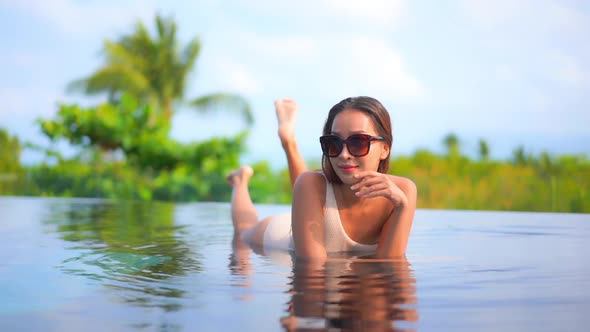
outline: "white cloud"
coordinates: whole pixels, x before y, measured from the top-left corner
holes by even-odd
[[[309,59],[315,55],[317,51],[317,44],[315,40],[302,36],[288,36],[280,38],[278,37],[263,37],[259,35],[257,36],[251,35],[249,41],[253,49],[259,50],[259,52],[264,53],[269,56],[274,57],[287,58],[303,60]]]
[[[573,85],[573,86],[590,88],[588,84],[590,81],[590,76],[588,72],[581,64],[576,58],[563,54],[557,56],[555,61],[556,63],[554,75],[555,78],[563,82]]]
[[[12,88],[4,88],[0,90],[0,99],[2,102],[2,106],[0,109],[0,116],[7,116],[11,114],[17,114],[21,113],[24,108],[25,110],[28,100],[28,96],[24,94],[20,90]]]
[[[548,128],[545,128],[545,130],[552,129],[551,122],[551,115],[554,114],[554,109],[552,108],[550,103],[551,101],[546,94],[544,94],[538,91],[531,91],[525,103],[531,106],[530,111],[535,116],[530,116],[530,118],[523,121],[522,120],[522,124],[529,123],[531,118],[543,120],[548,119],[550,120],[546,122]]]
[[[398,26],[407,19],[408,9],[407,0],[366,0],[362,1],[354,0],[303,0],[294,2],[269,0],[247,1],[236,1],[243,7],[254,11],[260,16],[286,17],[286,24],[290,20],[302,21],[306,24],[315,25],[321,24],[336,17],[344,23],[342,24],[359,22],[366,27],[393,28]]]
[[[233,81],[234,86],[238,82],[249,82],[237,85],[241,91],[258,92],[264,85],[266,90],[289,91],[293,94],[303,93],[308,89],[322,88],[325,94],[331,92],[338,96],[363,94],[396,98],[403,97],[414,98],[423,96],[425,92],[424,86],[407,67],[401,54],[385,39],[362,36],[351,37],[344,39],[325,36],[289,36],[279,39],[265,34],[246,39],[253,53],[239,58],[249,63],[257,75],[247,75],[250,79],[240,79],[238,73],[248,73],[245,67],[236,66],[237,58],[228,59],[218,56],[209,56],[218,68],[224,68],[224,76]],[[269,59],[262,63],[256,59]],[[326,84],[331,87],[326,91]],[[245,86],[253,86],[248,90]]]
[[[318,48],[318,39],[311,36],[287,34],[278,36],[268,31],[261,31],[246,30],[242,27],[225,25],[225,34],[231,36],[231,41],[241,41],[239,46],[251,51],[264,58],[277,58],[284,59],[290,63],[296,62],[307,61],[317,56]],[[223,51],[230,54],[236,45],[232,45]],[[224,48],[228,46],[227,44],[221,44]]]
[[[29,87],[27,88],[0,88],[0,99],[2,102],[2,106],[0,109],[0,115],[6,119],[9,117],[14,120],[20,117],[29,118],[37,116],[46,116],[54,114],[57,108],[57,101],[66,99],[61,91],[54,91],[39,87]]]
[[[388,25],[393,26],[397,24],[404,19],[406,12],[406,3],[402,0],[367,0],[363,1],[353,0],[324,0],[324,2],[327,6],[327,12],[341,14],[357,19],[361,19],[370,23],[384,26]]]
[[[11,67],[16,67],[24,69],[31,69],[35,67],[38,67],[40,63],[42,63],[44,59],[43,55],[38,54],[29,52],[19,51],[9,51],[11,52],[1,53],[0,56],[0,63],[6,66]]]
[[[121,4],[117,2],[106,4],[102,2],[83,2],[68,0],[54,0],[50,1],[36,0],[23,0],[19,1],[2,1],[2,5],[8,7],[19,10],[48,22],[63,32],[74,35],[85,35],[91,33],[103,32],[114,27],[122,27],[132,23],[139,19],[151,18],[155,10],[153,5],[148,1],[142,1],[136,0]]]
[[[366,37],[360,37],[352,40],[352,65],[358,70],[355,75],[369,91],[374,91],[380,94],[387,95],[394,95],[397,97],[420,97],[425,93],[425,89],[418,79],[409,72],[405,65],[401,55],[386,42],[379,39],[373,39]]]
[[[508,27],[514,25],[527,26],[527,30],[537,32],[557,30],[557,31],[580,32],[588,33],[588,29],[590,28],[589,17],[581,11],[568,5],[568,3],[563,1],[540,0],[463,0],[462,5],[465,13],[471,21],[477,25],[485,28]]]
[[[219,74],[220,83],[222,89],[247,95],[260,92],[262,88],[260,81],[256,79],[254,74],[252,74],[246,65],[237,62],[232,59],[225,57],[220,57],[211,64]]]
[[[498,80],[505,82],[512,82],[520,80],[521,76],[522,75],[515,70],[515,69],[510,66],[505,64],[502,64],[495,67],[495,75]]]
[[[540,4],[534,1],[532,5],[539,9],[540,15],[548,20],[548,26],[561,30],[570,31],[570,32],[577,31],[588,33],[590,28],[589,16],[582,11],[576,9],[568,6],[562,1],[548,1],[544,4]]]
[[[518,12],[521,12],[527,1],[517,0],[463,0],[463,7],[469,17],[475,22],[484,26],[494,26],[505,22],[517,16]]]

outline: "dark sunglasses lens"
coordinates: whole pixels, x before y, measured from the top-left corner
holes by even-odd
[[[342,142],[336,137],[324,137],[321,142],[322,149],[323,153],[329,157],[335,157],[339,155],[341,153],[343,146]]]
[[[366,135],[351,135],[347,140],[347,147],[351,155],[359,157],[368,154],[370,146],[370,137]]]

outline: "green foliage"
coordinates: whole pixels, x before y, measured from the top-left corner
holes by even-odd
[[[253,165],[254,175],[250,182],[249,188],[251,196],[254,202],[262,203],[283,204],[290,204],[292,196],[292,192],[288,170],[284,170],[274,173],[266,161],[263,161]]]
[[[244,149],[246,132],[231,138],[215,138],[199,143],[181,144],[162,135],[159,139],[132,139],[133,144],[120,144],[122,139],[114,140],[125,154],[122,160],[104,160],[102,149],[93,149],[90,143],[85,156],[68,160],[60,157],[55,164],[43,164],[27,168],[26,173],[14,163],[20,147],[17,140],[0,131],[3,160],[13,161],[0,164],[3,171],[21,170],[18,186],[8,187],[0,180],[0,194],[83,197],[98,197],[114,199],[182,201],[230,201],[231,190],[225,179],[226,174],[239,166],[239,157]],[[522,158],[506,162],[487,160],[473,160],[461,155],[454,156],[438,155],[426,150],[419,150],[410,156],[402,156],[392,160],[390,173],[411,178],[417,184],[419,191],[418,207],[423,208],[575,212],[590,213],[590,162],[585,156],[552,156],[545,152],[537,156],[523,154],[525,149],[520,149]],[[289,203],[291,199],[291,187],[287,169],[274,172],[266,161],[252,165],[255,172],[250,184],[251,196],[256,203]],[[99,142],[82,135],[70,142]],[[60,133],[75,136],[66,130],[52,132],[56,140]],[[113,108],[121,111],[126,109],[118,106]],[[137,110],[148,110],[138,105]],[[139,130],[137,137],[143,136]]]
[[[147,200],[152,199],[149,177],[138,174],[132,169],[120,163],[94,163],[90,164],[74,160],[65,160],[53,165],[44,164],[32,167],[29,171],[31,184],[25,191],[25,195],[54,196],[77,197],[96,197],[114,199],[142,199]]]
[[[51,120],[37,120],[43,133],[53,141],[61,139],[67,140],[70,144],[85,147],[90,147],[94,146],[106,151],[120,149],[127,154],[135,154],[140,147],[148,142],[161,141],[165,140],[170,129],[168,123],[156,114],[153,108],[145,104],[141,105],[133,98],[125,94],[117,104],[104,103],[96,107],[82,108],[77,105],[61,104],[55,119]]]
[[[590,161],[583,156],[564,156],[555,158],[544,152],[537,158],[531,155],[519,159],[514,163],[483,160],[475,161],[463,156],[458,156],[459,159],[451,159],[446,156],[438,156],[427,151],[422,150],[409,157],[400,157],[392,161],[390,172],[394,174],[411,178],[417,185],[419,192],[418,206],[422,208],[493,210],[576,212],[590,213],[590,201],[588,197],[590,186]]]
[[[20,142],[16,136],[10,136],[8,132],[0,127],[0,173],[12,173],[17,172],[21,170],[20,160],[20,156],[22,149]]]
[[[54,141],[65,140],[83,151],[78,157],[68,160],[47,148],[47,156],[57,156],[56,163],[31,167],[28,178],[32,181],[23,193],[29,195],[87,197],[100,197],[116,199],[163,200],[196,200],[217,201],[228,200],[230,195],[224,175],[239,166],[239,155],[243,153],[247,131],[230,138],[215,138],[197,143],[183,144],[168,137],[169,129],[167,122],[148,105],[139,103],[125,93],[117,104],[107,103],[84,109],[76,105],[62,105],[54,120],[38,120],[44,134]],[[113,151],[121,154],[120,158],[112,158]]]
[[[244,134],[234,138],[214,139],[186,146],[176,143],[183,151],[192,151],[186,154],[190,157],[176,163],[174,167],[159,169],[138,167],[138,164],[126,161],[103,161],[98,157],[91,163],[76,159],[59,161],[54,165],[43,164],[29,168],[30,183],[20,193],[26,195],[80,197],[96,197],[114,199],[188,201],[227,201],[230,197],[229,187],[225,180],[225,174],[238,167],[238,158],[243,148]],[[148,160],[154,156],[149,156],[141,159]],[[223,155],[219,151],[226,151]]]
[[[18,192],[18,188],[23,186],[23,170],[20,164],[20,156],[22,149],[20,142],[17,137],[9,135],[7,131],[1,128],[0,129],[0,193],[9,194],[15,194]]]

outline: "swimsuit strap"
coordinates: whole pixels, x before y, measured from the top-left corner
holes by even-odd
[[[334,191],[333,185],[324,175],[326,182],[326,191],[324,213],[324,223],[325,241],[326,251],[331,252],[344,251],[348,250],[349,244],[347,240],[349,239],[344,230],[342,224]]]
[[[327,180],[326,176],[322,173],[326,181],[326,200],[324,210],[324,220],[325,242],[326,250],[329,252],[356,250],[375,250],[377,245],[370,245],[359,243],[351,239],[343,227],[339,212],[334,190],[333,184]]]

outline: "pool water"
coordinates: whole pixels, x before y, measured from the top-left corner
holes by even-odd
[[[296,261],[286,252],[259,252],[234,241],[228,203],[201,203],[179,204],[120,202],[86,199],[60,199],[0,197],[0,331],[187,331],[384,330],[570,331],[587,330],[590,321],[590,215],[568,214],[419,210],[415,217],[406,260],[375,262],[362,257],[336,256],[323,266],[314,266]],[[290,211],[288,206],[258,205],[260,217]]]

